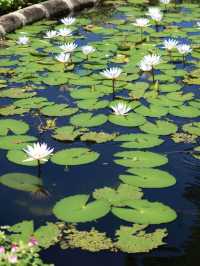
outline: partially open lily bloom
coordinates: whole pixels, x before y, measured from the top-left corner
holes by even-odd
[[[29,37],[25,36],[22,36],[18,38],[17,43],[17,44],[22,45],[27,45],[29,42]]]
[[[164,48],[169,51],[170,51],[176,48],[178,44],[178,41],[177,41],[173,39],[167,39],[169,40],[164,40],[163,45],[164,43]]]
[[[33,160],[42,161],[48,161],[48,157],[52,154],[54,150],[53,148],[51,149],[48,147],[46,143],[41,143],[43,144],[38,143],[34,143],[33,146],[28,145],[26,149],[24,149],[24,151],[28,156],[29,157],[22,162],[35,161]]]
[[[72,30],[67,28],[62,28],[61,30],[60,28],[58,34],[63,37],[67,37],[72,36]]]
[[[148,65],[152,67],[154,67],[160,63],[161,61],[161,59],[159,55],[153,54],[148,55],[144,56],[143,60],[142,58],[143,64],[144,64]]]
[[[126,115],[132,108],[130,106],[123,102],[119,102],[115,104],[110,106],[113,111],[115,115]]]
[[[184,44],[179,44],[177,47],[178,52],[182,55],[184,55],[188,54],[192,52],[192,49],[190,45]]]
[[[71,43],[67,43],[60,46],[61,49],[66,53],[70,53],[74,51],[77,47],[77,45],[73,42]]]
[[[145,71],[143,72],[148,72],[152,70],[152,65],[149,65],[146,61],[142,60],[141,61],[139,65],[140,70]]]
[[[31,237],[28,243],[29,248],[30,247],[33,247],[38,245],[38,242],[35,237]]]
[[[51,30],[52,31],[47,31],[45,36],[43,37],[49,39],[56,37],[58,35],[57,31]]]
[[[88,55],[94,52],[95,52],[95,48],[93,46],[87,45],[86,46],[82,46],[81,49],[83,53],[83,54]]]
[[[118,78],[120,75],[122,71],[121,69],[117,67],[112,67],[114,68],[107,69],[100,73],[103,75],[103,76],[109,79],[113,79],[113,80]]]
[[[149,21],[149,19],[145,18],[140,18],[136,19],[136,22],[132,24],[134,25],[143,28],[141,27],[146,27],[150,26]]]
[[[166,5],[170,3],[172,1],[170,0],[160,0],[160,3]]]
[[[58,61],[65,64],[66,63],[70,60],[70,54],[68,53],[63,53],[65,52],[61,53],[55,57],[57,61]]]
[[[152,19],[153,20],[157,22],[160,22],[162,20],[163,16],[163,14],[158,7],[150,7],[148,10],[147,15],[149,15]]]
[[[72,17],[66,17],[60,20],[63,24],[67,26],[70,25],[71,25],[75,22],[76,18]]]

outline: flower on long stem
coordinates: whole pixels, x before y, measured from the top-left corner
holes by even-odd
[[[84,45],[86,46],[82,46],[81,49],[84,55],[86,55],[88,61],[89,58],[89,55],[94,52],[95,52],[96,49],[92,46],[88,45]]]
[[[180,54],[182,55],[183,61],[183,65],[185,65],[186,61],[186,56],[193,51],[192,50],[192,49],[190,45],[186,44],[179,44],[178,46],[177,44],[177,49]]]
[[[141,61],[139,65],[140,69],[144,71],[150,71],[152,76],[153,84],[155,81],[155,75],[154,70],[155,66],[157,66],[161,61],[161,59],[159,55],[153,54],[148,55],[144,56],[144,57]]]
[[[112,81],[113,97],[114,99],[115,93],[115,82],[120,75],[122,71],[121,68],[116,67],[112,67],[114,68],[107,69],[100,73],[102,75],[108,79],[111,79]]]
[[[57,61],[58,61],[64,64],[64,72],[66,70],[68,63],[70,60],[70,53],[63,53],[65,52],[61,53],[55,57]]]
[[[143,28],[150,26],[149,21],[149,19],[145,18],[140,18],[136,19],[135,23],[132,24],[140,28],[140,35],[142,41],[143,33]]]
[[[27,154],[28,158],[22,161],[25,162],[34,161],[36,160],[39,164],[41,160],[45,162],[48,161],[49,156],[53,154],[54,148],[49,148],[46,143],[41,143],[41,145],[38,141],[38,143],[34,143],[33,146],[29,145],[27,145],[27,148],[23,151]]]
[[[68,17],[63,18],[59,21],[62,21],[60,22],[67,26],[72,25],[76,20],[76,18],[72,17],[68,16],[70,17]]]
[[[167,51],[169,55],[170,59],[171,63],[172,61],[172,53],[173,49],[175,49],[177,47],[178,43],[179,42],[174,39],[167,39],[169,40],[164,40],[163,45],[164,43],[164,47]]]

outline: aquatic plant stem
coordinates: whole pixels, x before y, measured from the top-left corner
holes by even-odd
[[[143,30],[144,29],[140,28],[140,38],[142,42],[143,36]]]
[[[152,80],[154,84],[155,82],[155,77],[154,70],[153,66],[151,72],[152,76]]]
[[[185,67],[186,63],[186,59],[184,54],[183,56],[183,67]]]
[[[41,167],[40,160],[37,160],[38,170],[38,178],[41,178]]]
[[[170,58],[170,62],[171,64],[173,60],[172,59],[172,51],[170,50],[168,50],[169,58]]]
[[[112,79],[112,88],[113,96],[113,100],[115,97],[115,79]]]

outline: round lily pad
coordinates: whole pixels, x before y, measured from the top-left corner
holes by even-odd
[[[38,166],[38,164],[37,160],[31,161],[23,161],[26,160],[28,158],[27,154],[22,150],[10,150],[8,151],[6,156],[8,160],[12,162],[20,165],[29,166]],[[46,162],[44,161],[40,161],[41,164],[43,164]]]
[[[147,168],[152,167],[156,167],[167,163],[168,161],[167,157],[166,156],[151,152],[135,151],[122,151],[124,152],[119,152],[114,154],[115,157],[120,158],[113,161],[116,163],[127,167],[135,168],[133,167],[138,167],[143,168],[143,167]]]
[[[175,184],[176,183],[176,179],[170,174],[168,172],[157,169],[147,168],[131,168],[133,169],[128,169],[127,172],[131,174],[120,175],[119,178],[121,180],[125,183],[131,185],[143,188],[162,188],[171,186]]]
[[[112,213],[116,216],[123,220],[139,224],[156,224],[167,223],[171,222],[175,220],[177,216],[175,211],[168,206],[158,202],[150,202],[146,200],[135,200],[131,202],[127,202],[127,206],[128,208],[113,207],[112,209]]]
[[[77,112],[78,110],[78,108],[67,107],[69,106],[65,104],[55,104],[53,105],[43,107],[40,111],[43,115],[50,116],[68,116],[73,114]]]
[[[125,206],[127,201],[130,200],[136,199],[140,199],[143,195],[142,191],[138,187],[126,184],[121,184],[116,190],[112,188],[108,187],[97,189],[93,192],[93,197],[98,200],[107,200],[111,205],[116,206]]]
[[[2,175],[0,178],[0,183],[13,189],[25,191],[32,192],[36,191],[42,184],[42,183],[41,179],[35,176],[29,175],[31,174],[21,173],[7,173],[9,174]]]
[[[128,113],[127,115],[121,116],[123,115],[118,115],[112,114],[108,116],[109,121],[114,124],[127,127],[136,127],[142,125],[146,122],[146,119],[142,115],[134,113]]]
[[[24,148],[29,144],[36,141],[37,139],[36,137],[25,135],[14,135],[12,136],[6,136],[0,137],[0,149],[10,150],[11,149],[15,150],[20,149],[20,150]]]
[[[67,166],[74,165],[80,165],[90,163],[98,159],[99,158],[99,154],[86,148],[69,148],[71,149],[67,149],[56,152],[51,158],[51,161],[56,164],[61,165]]]
[[[191,118],[195,118],[200,116],[200,110],[194,107],[190,106],[180,106],[176,107],[172,107],[169,109],[169,113],[172,115],[180,117]]]
[[[184,127],[182,127],[184,131],[189,133],[193,135],[200,136],[200,122],[192,122],[194,123],[189,123],[182,126]]]
[[[103,200],[96,200],[92,202],[88,203],[87,203],[89,199],[89,195],[82,194],[80,195],[70,196],[63,199],[56,203],[55,207],[53,208],[53,212],[54,214],[57,218],[66,222],[77,223],[81,223],[86,222],[93,221],[102,217],[106,215],[110,210],[110,205],[107,201]]]
[[[135,109],[135,113],[136,112],[142,115],[152,117],[160,117],[165,116],[168,112],[168,108],[156,105],[152,105],[154,104],[150,105],[149,107],[145,106],[141,106]]]
[[[176,133],[177,129],[178,129],[177,125],[171,122],[166,121],[162,120],[158,120],[154,123],[148,122],[147,121],[144,125],[140,126],[140,129],[144,132],[151,134],[158,135],[169,135],[175,133]]]
[[[73,125],[80,127],[94,127],[99,126],[103,124],[107,121],[107,117],[106,116],[102,114],[94,115],[91,113],[83,113],[75,115],[70,118],[70,123]]]
[[[121,135],[114,140],[115,141],[122,141],[126,142],[122,144],[121,147],[128,148],[138,148],[136,149],[144,148],[148,148],[157,146],[163,143],[165,141],[154,135],[138,133],[139,134],[127,134]]]
[[[7,135],[9,131],[10,131],[16,134],[25,134],[29,129],[29,125],[26,123],[20,120],[10,119],[4,119],[0,120],[0,135],[5,136]]]

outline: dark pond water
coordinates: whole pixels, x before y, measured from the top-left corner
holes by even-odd
[[[102,266],[102,265],[129,266],[196,266],[200,257],[199,247],[200,241],[200,183],[199,179],[200,161],[194,158],[191,152],[198,145],[198,140],[194,143],[176,143],[168,136],[163,136],[164,144],[147,150],[167,155],[168,163],[158,168],[168,172],[175,176],[177,181],[175,185],[167,188],[155,189],[143,189],[145,198],[151,201],[158,201],[171,207],[177,212],[178,218],[171,223],[159,225],[159,228],[168,228],[168,235],[165,240],[166,244],[146,254],[128,254],[120,252],[115,253],[107,252],[99,252],[93,253],[76,249],[62,251],[58,245],[42,252],[42,257],[45,262],[53,263],[57,266],[75,265]],[[51,147],[55,147],[56,151],[66,148],[77,147],[86,147],[101,154],[98,160],[90,164],[66,168],[49,162],[42,166],[41,172],[44,188],[52,195],[47,199],[38,199],[27,193],[9,188],[5,186],[0,185],[0,201],[1,225],[14,224],[24,220],[34,220],[36,226],[42,225],[47,221],[58,221],[52,214],[52,209],[56,202],[64,197],[76,194],[91,194],[95,189],[107,186],[115,188],[121,183],[117,177],[125,171],[125,167],[113,163],[113,154],[119,151],[123,151],[118,142],[110,142],[98,144],[77,141],[66,143],[57,141],[51,137],[52,131],[47,131],[42,134],[38,133],[37,127],[40,119],[29,112],[24,114],[21,118],[30,125],[29,135],[37,136],[41,142],[46,142]],[[64,103],[75,104],[68,92],[60,90],[60,85],[56,86],[52,85],[47,86],[37,81],[32,80],[24,83],[40,85],[47,89],[38,91],[38,95],[46,98],[57,103]],[[122,224],[129,225],[110,214],[95,222],[83,224],[79,228],[89,229],[93,226],[101,231],[105,231],[109,235],[113,236],[117,228]],[[37,168],[21,166],[8,161],[6,157],[7,150],[0,150],[0,175],[10,172],[19,172],[37,175]],[[99,42],[112,39],[112,35],[107,37],[101,34],[85,31],[81,26],[77,32],[85,38],[78,38],[76,42],[79,46]],[[108,9],[103,9],[103,24],[99,22],[96,16],[100,12],[78,15],[91,19],[91,23],[97,21],[97,26],[111,27],[106,23],[107,15],[112,13],[113,24],[111,28],[115,27],[114,20],[126,17],[126,12],[116,11],[112,12]],[[118,132],[121,134],[142,132],[137,128],[119,127],[107,121],[100,129],[106,132]],[[180,127],[184,124],[196,121],[200,121],[200,117],[192,118],[184,118],[168,114],[165,118],[171,120]],[[181,84],[183,93],[194,92],[194,99],[200,99],[200,85]],[[180,21],[173,21],[184,28],[191,27],[196,23],[198,17],[183,22],[184,13],[180,13]],[[2,75],[1,79],[6,79],[8,88],[21,87],[20,83]],[[69,124],[69,117],[58,117],[57,126]],[[188,64],[183,68],[188,72],[195,68],[198,58]],[[10,104],[16,99],[0,98],[0,106]],[[102,113],[107,115],[111,114],[109,108],[95,111],[95,114]],[[10,58],[20,66],[18,59],[18,49]],[[175,62],[177,69],[183,69],[182,61]],[[0,65],[7,58],[1,51]],[[76,66],[77,74],[83,67],[82,63]],[[118,95],[127,96],[127,92],[120,91]],[[110,93],[105,99],[112,101],[112,97]],[[144,99],[140,99],[144,106],[148,104]],[[148,117],[148,121],[154,121],[158,119]],[[117,65],[108,61],[108,66]],[[157,228],[157,226],[151,225],[150,230]],[[20,119],[20,116],[12,116],[12,118]],[[95,127],[91,129],[99,131],[99,127]],[[8,38],[14,39],[16,35],[12,35]],[[183,76],[175,80],[183,80]],[[162,44],[156,41],[157,46]],[[192,39],[187,39],[190,44]],[[198,1],[191,1],[197,4]],[[139,77],[139,81],[144,80]],[[27,59],[27,68],[29,63]]]

